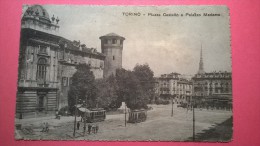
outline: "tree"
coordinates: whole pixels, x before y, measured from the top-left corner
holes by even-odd
[[[140,81],[133,72],[128,70],[122,69],[118,69],[116,72],[116,78],[118,86],[117,94],[119,98],[118,98],[121,102],[124,101],[125,101],[127,106],[131,109],[136,109],[147,108],[147,100],[144,95],[141,86]]]
[[[148,64],[140,65],[138,64],[134,67],[133,72],[135,75],[139,80],[141,84],[141,87],[143,91],[143,96],[145,96],[145,98],[148,98],[150,102],[156,97],[154,89],[155,87],[154,73],[153,72],[149,66]]]
[[[98,106],[107,109],[114,109],[119,108],[121,103],[118,101],[118,97],[116,93],[117,87],[116,79],[114,75],[112,73],[112,75],[105,79],[102,79],[96,80],[96,86],[98,89],[97,96],[97,100]]]
[[[92,108],[96,106],[96,99],[97,89],[95,85],[95,78],[93,74],[90,70],[90,69],[89,65],[83,64],[78,64],[80,65],[76,66],[77,71],[73,74],[72,79],[72,83],[70,86],[70,88],[68,94],[68,102],[69,108],[71,112],[74,112],[76,104],[81,104],[85,102],[85,103],[88,108]],[[77,103],[76,102],[76,96],[78,100]]]

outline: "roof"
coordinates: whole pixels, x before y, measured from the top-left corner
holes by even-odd
[[[120,38],[124,40],[125,38],[115,33],[109,33],[105,35],[100,37],[100,39],[104,38],[105,37],[113,37]]]
[[[195,77],[194,75],[193,79],[200,78],[209,78],[214,79],[212,78],[217,79],[231,79],[232,77],[232,73],[230,72],[225,71],[221,71],[217,72],[215,70],[214,72],[199,74],[195,74]]]
[[[84,112],[90,112],[90,110],[86,108],[82,107],[78,108],[79,111]]]
[[[40,20],[46,21],[50,23],[51,23],[48,12],[47,12],[45,8],[42,7],[44,6],[38,5],[33,5],[29,7],[28,7],[23,16],[23,18],[28,17],[34,16],[32,17],[38,16]]]
[[[103,53],[97,52],[95,48],[87,48],[86,46],[82,47],[81,45],[82,50],[80,50],[80,43],[76,44],[74,42],[62,37],[59,38],[61,38],[59,42],[59,43],[65,45],[66,43],[68,49],[69,48],[71,50],[79,51],[94,55],[105,57],[105,55]]]

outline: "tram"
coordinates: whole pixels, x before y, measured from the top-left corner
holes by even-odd
[[[146,121],[147,117],[147,110],[143,109],[139,109],[141,110],[131,110],[129,114],[129,117],[128,122],[131,123],[137,123]]]
[[[102,108],[88,109],[84,108],[80,107],[82,108],[78,108],[81,116],[83,120],[84,118],[85,120],[84,116],[85,118],[86,116],[86,122],[90,123],[104,121],[106,117],[106,111]]]

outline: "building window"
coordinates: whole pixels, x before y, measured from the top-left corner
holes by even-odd
[[[58,59],[60,60],[64,60],[64,52],[63,51],[59,51],[58,54]]]
[[[103,68],[104,66],[103,62],[100,62],[100,68]]]
[[[37,69],[37,79],[44,80],[46,80],[47,64],[47,60],[43,58],[41,58],[38,60]]]
[[[122,45],[123,44],[123,40],[120,40],[120,44]]]
[[[229,92],[229,90],[230,89],[226,88],[226,92]]]
[[[69,80],[69,85],[73,84],[72,83],[72,77],[70,77]]]
[[[47,54],[47,47],[45,46],[40,46],[40,48],[39,52],[42,54]]]
[[[92,63],[90,59],[88,62],[89,67],[90,66],[91,66]]]
[[[62,83],[64,87],[67,86],[67,77],[62,77]]]
[[[45,104],[44,99],[45,99],[44,95],[40,95],[38,98],[38,109],[40,112],[44,110],[45,106]]]
[[[113,60],[115,60],[115,56],[113,56]]]

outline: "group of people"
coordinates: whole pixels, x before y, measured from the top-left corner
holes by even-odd
[[[49,130],[49,126],[48,122],[45,123],[44,121],[43,126],[42,132],[48,132]]]
[[[91,134],[91,132],[95,134],[98,132],[99,128],[98,124],[88,124],[88,133]],[[81,129],[80,128],[80,121],[78,121],[77,124],[77,130]],[[83,128],[84,132],[86,129],[86,128],[84,125]]]

